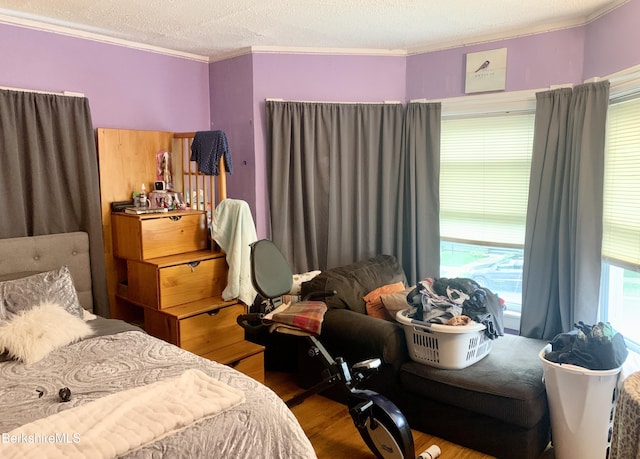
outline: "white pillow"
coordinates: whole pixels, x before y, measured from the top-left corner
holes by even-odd
[[[42,302],[41,304],[12,316],[10,320],[0,323],[0,349],[4,348],[10,356],[28,364],[37,362],[52,351],[94,333],[92,328],[82,319],[71,314],[58,304],[49,302]]]
[[[289,295],[300,295],[301,289],[301,283],[309,281],[321,273],[320,269],[307,272],[293,275],[292,283],[292,287],[290,291],[289,290]]]

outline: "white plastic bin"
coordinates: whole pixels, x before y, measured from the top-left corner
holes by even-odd
[[[621,367],[610,370],[590,370],[583,367],[567,364],[560,364],[546,360],[545,355],[552,350],[550,344],[541,350],[539,357],[543,365],[544,377],[550,414],[552,442],[556,459],[571,459],[580,458],[607,459],[611,438],[611,431],[617,395],[617,384]]]
[[[409,309],[397,311],[396,320],[403,326],[410,357],[414,362],[445,369],[463,369],[479,361],[490,353],[492,346],[492,340],[485,335],[485,325],[475,322],[462,326],[435,324],[414,320],[408,317]]]

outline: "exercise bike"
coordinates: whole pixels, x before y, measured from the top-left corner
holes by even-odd
[[[309,342],[309,356],[321,358],[325,368],[322,374],[323,380],[286,402],[287,406],[291,408],[299,404],[312,395],[319,393],[332,386],[337,386],[343,390],[350,415],[361,437],[377,458],[386,459],[402,459],[415,458],[414,444],[411,430],[405,417],[395,404],[379,393],[357,387],[375,372],[381,364],[379,357],[356,363],[351,368],[340,356],[334,359],[316,337],[316,333],[293,326],[288,322],[285,329],[294,329],[294,334],[303,336]],[[242,327],[251,332],[277,323],[278,311],[276,307],[280,297],[291,290],[293,275],[286,261],[277,247],[270,240],[259,240],[251,245],[251,263],[252,281],[255,289],[264,299],[266,303],[265,312],[256,312],[238,316],[237,321]],[[307,305],[318,312],[318,302],[336,292],[318,292],[310,294],[300,302],[295,304],[297,310],[304,310]],[[438,447],[433,445],[419,456],[420,458],[433,459],[439,455],[440,451]],[[322,312],[326,311],[326,305],[322,304]]]

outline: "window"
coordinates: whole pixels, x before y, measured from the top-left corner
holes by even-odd
[[[519,315],[521,311],[522,287],[523,250],[515,248],[503,248],[479,244],[464,243],[441,240],[441,277],[460,277],[473,279],[481,286],[489,289],[504,300],[507,312]],[[518,330],[519,326],[514,322],[507,327]]]
[[[634,342],[636,349],[640,342],[640,329],[637,325],[640,320],[640,132],[640,93],[629,97],[613,98],[609,107],[605,156],[604,203],[603,228],[603,264],[601,288],[601,319],[609,322],[629,340]]]
[[[522,264],[534,124],[534,113],[504,114],[466,118],[443,119],[441,131],[440,218],[441,244],[441,276],[446,277],[468,277],[489,288],[505,300],[507,311],[519,316],[522,298]],[[508,328],[516,328],[520,326],[506,323]]]

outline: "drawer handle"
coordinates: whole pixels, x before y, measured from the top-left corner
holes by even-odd
[[[195,269],[200,263],[200,261],[192,261],[194,262],[189,262],[188,265],[191,269],[191,270],[193,273]]]
[[[220,309],[216,309],[216,310],[207,311],[207,314],[212,317],[218,315],[220,311]]]
[[[171,216],[168,218],[172,221],[178,221],[183,217],[181,216]]]

